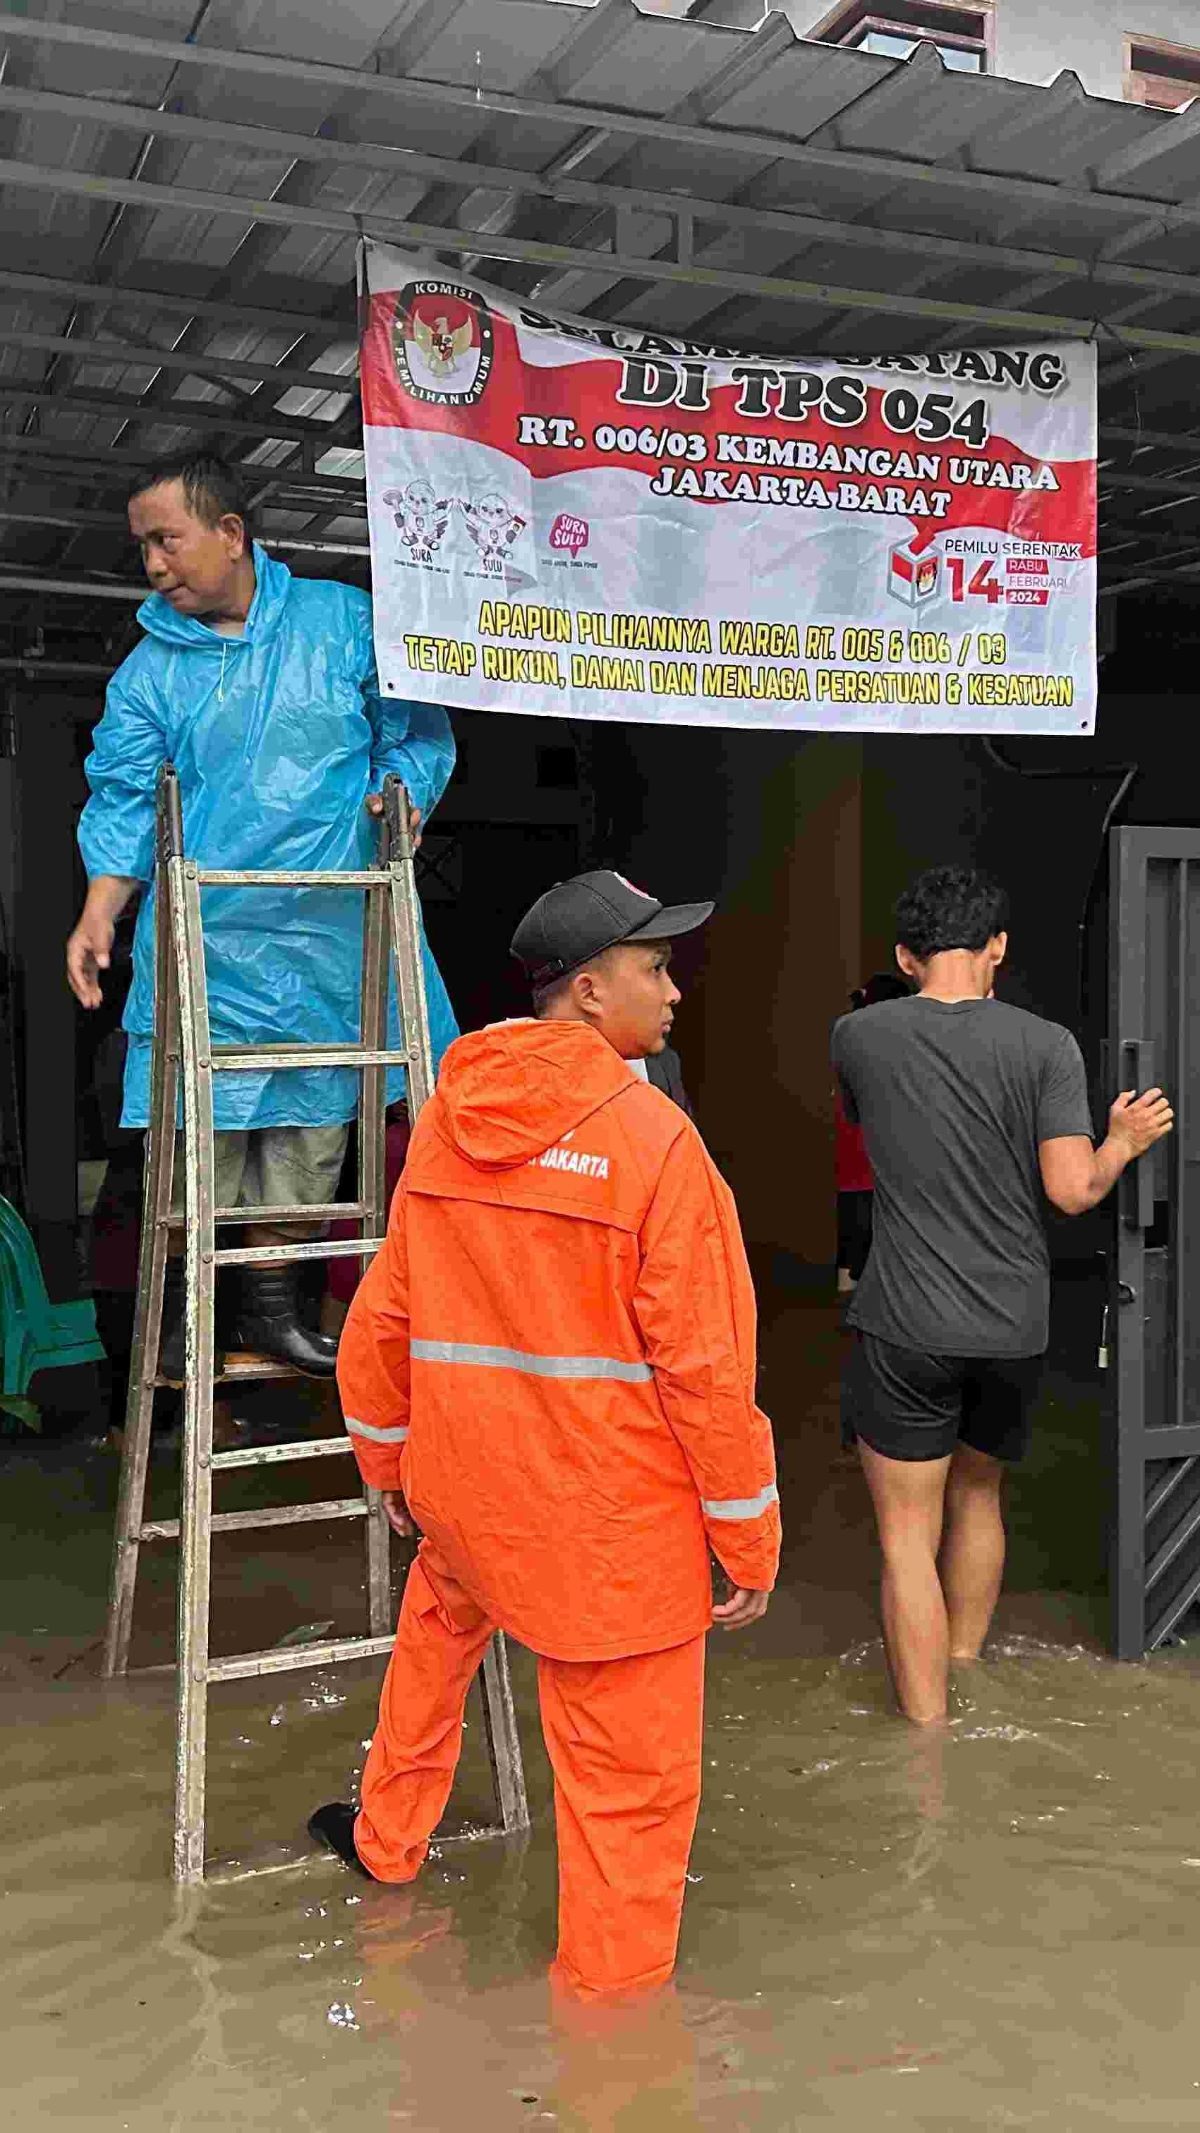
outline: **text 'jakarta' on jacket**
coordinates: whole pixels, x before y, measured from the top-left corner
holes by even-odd
[[[551,1658],[594,1660],[664,1648],[699,1634],[712,1618],[708,1542],[735,1586],[767,1589],[776,1579],[780,1531],[771,1425],[755,1403],[755,1302],[734,1203],[690,1121],[661,1092],[638,1080],[599,1034],[579,1024],[531,1020],[501,1024],[460,1039],[447,1053],[436,1093],[420,1114],[383,1246],[358,1291],[341,1340],[338,1375],[348,1430],[365,1481],[379,1489],[403,1489],[416,1521],[465,1588],[499,1626]]]

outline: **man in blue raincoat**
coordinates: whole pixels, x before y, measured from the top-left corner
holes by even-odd
[[[156,779],[167,760],[179,774],[186,850],[200,865],[235,870],[355,870],[371,863],[382,782],[390,772],[402,777],[418,819],[427,816],[448,783],[456,755],[448,717],[440,708],[384,698],[376,674],[369,595],[342,582],[299,580],[251,538],[241,474],[216,459],[197,454],[156,465],[129,500],[129,519],[153,591],[137,612],[146,635],[113,676],[86,768],[91,793],[78,833],[90,884],[86,904],[66,950],[69,982],[84,1007],[98,1007],[118,914],[153,877]],[[203,911],[212,1038],[220,1044],[355,1043],[359,1035],[362,899],[342,890],[206,890]],[[221,1076],[214,1085],[217,1203],[228,1206],[328,1205],[335,1198],[360,1079],[352,1069],[290,1069]],[[320,1377],[333,1375],[337,1343],[301,1323],[294,1265],[245,1268],[231,1341]],[[133,981],[124,1018],[129,1037],[122,1124],[147,1127],[154,984],[154,898],[144,893],[136,931]],[[172,1382],[183,1376],[181,1286],[176,1259],[169,1264],[160,1370]],[[457,1031],[445,987],[426,946],[424,968],[435,1067]],[[286,1242],[286,1232],[247,1227],[250,1244]],[[403,1073],[389,1077],[389,1101],[403,1095]],[[391,1043],[399,1042],[394,999]]]

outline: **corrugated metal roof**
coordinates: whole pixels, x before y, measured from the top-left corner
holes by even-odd
[[[19,16],[0,10],[0,302],[8,326],[0,350],[0,573],[63,579],[132,574],[121,510],[129,474],[144,457],[201,437],[262,468],[266,531],[310,567],[365,571],[365,543],[354,372],[353,269],[359,229],[468,266],[553,306],[765,350],[874,353],[1051,333],[1095,334],[1101,345],[1103,580],[1107,591],[1200,571],[1200,438],[1188,435],[1200,330],[1200,105],[1174,115],[1088,97],[1071,74],[1044,88],[945,70],[931,45],[904,61],[802,41],[779,14],[748,31],[625,0],[374,0],[280,0],[27,0]],[[88,617],[83,595],[6,594],[12,630]],[[118,638],[128,618],[100,589],[93,613]]]

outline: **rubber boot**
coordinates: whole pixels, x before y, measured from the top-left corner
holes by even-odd
[[[286,1363],[305,1376],[327,1379],[335,1376],[337,1341],[304,1325],[299,1316],[296,1274],[292,1265],[250,1267],[243,1270],[241,1302],[231,1337],[231,1346]]]
[[[353,1831],[358,1811],[346,1802],[332,1802],[321,1807],[310,1818],[307,1825],[310,1835],[338,1857],[351,1871],[369,1880],[374,1878],[359,1858],[354,1844]]]
[[[181,1387],[184,1381],[185,1367],[184,1277],[184,1261],[182,1256],[169,1256],[166,1262],[159,1353],[158,1378],[173,1387]],[[224,1344],[219,1325],[215,1331],[214,1358],[214,1375],[219,1376],[224,1366]]]

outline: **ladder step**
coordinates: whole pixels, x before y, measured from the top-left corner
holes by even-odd
[[[382,1236],[343,1240],[320,1240],[290,1245],[224,1248],[213,1252],[213,1263],[216,1267],[294,1262],[360,1255],[373,1256],[385,1241]]]
[[[359,1220],[372,1216],[375,1211],[363,1202],[323,1204],[316,1208],[311,1205],[296,1205],[255,1207],[215,1208],[214,1224],[293,1224],[309,1223],[318,1218],[321,1222]],[[172,1218],[182,1225],[185,1217]]]
[[[292,1068],[365,1068],[377,1066],[407,1066],[412,1057],[407,1050],[374,1049],[360,1045],[348,1045],[336,1048],[302,1045],[276,1045],[278,1046],[212,1047],[210,1063],[213,1072],[236,1071],[273,1071]]]
[[[214,1386],[231,1382],[258,1382],[297,1380],[301,1374],[281,1360],[246,1353],[229,1355],[224,1366],[214,1377]]]
[[[235,1355],[228,1357],[224,1366],[214,1372],[214,1387],[233,1382],[277,1382],[302,1380],[303,1374],[285,1363],[268,1357],[247,1354]],[[155,1389],[181,1390],[181,1380],[169,1380],[160,1375],[153,1380]]]
[[[392,1633],[385,1636],[348,1639],[318,1644],[295,1646],[239,1655],[211,1662],[206,1672],[206,1680],[210,1684],[338,1663],[391,1653],[396,1639]]]
[[[237,1511],[214,1514],[211,1522],[212,1532],[244,1531],[330,1520],[365,1518],[368,1512],[366,1500],[360,1497],[255,1510]],[[143,1525],[140,1536],[143,1541],[179,1539],[179,1520],[151,1521]]]
[[[250,1467],[351,1453],[352,1447],[347,1436],[333,1438],[289,1441],[283,1443],[254,1446],[213,1453],[212,1470]]]
[[[199,886],[349,888],[390,889],[391,877],[389,871],[378,869],[338,872],[303,870],[296,871],[280,870],[248,871],[200,868],[195,875]]]

